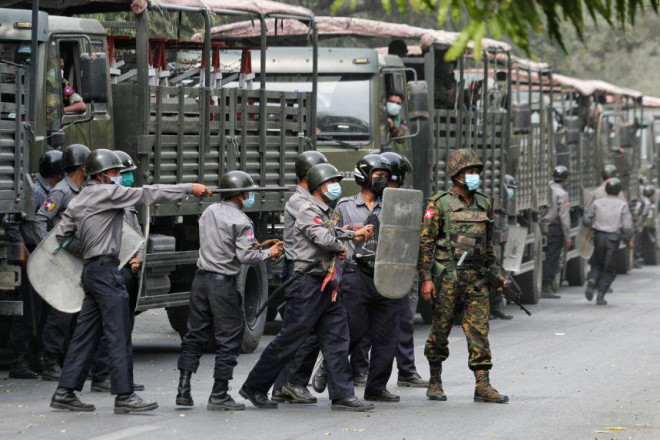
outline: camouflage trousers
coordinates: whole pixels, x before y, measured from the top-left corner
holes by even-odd
[[[459,270],[455,281],[452,273],[447,271],[436,282],[436,297],[432,304],[432,324],[424,352],[431,368],[440,366],[449,357],[448,338],[456,315],[463,312],[462,323],[463,331],[466,337],[469,355],[468,363],[470,370],[488,370],[492,367],[491,354],[488,337],[489,327],[489,293],[486,284],[477,289],[477,285],[481,278],[476,270]]]

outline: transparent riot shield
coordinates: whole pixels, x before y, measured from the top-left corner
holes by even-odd
[[[590,228],[585,226],[581,226],[576,236],[575,241],[575,245],[576,249],[581,257],[585,259],[589,259],[592,255],[594,251],[593,236],[593,230]]]

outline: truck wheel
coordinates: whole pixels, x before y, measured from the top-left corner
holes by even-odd
[[[644,265],[657,265],[659,257],[660,250],[657,245],[658,244],[649,237],[656,238],[656,233],[655,229],[650,229],[645,228],[643,233],[642,240],[642,256],[644,260]]]
[[[516,276],[515,279],[522,291],[522,295],[520,299],[523,304],[537,304],[539,301],[542,288],[543,257],[542,236],[538,227],[534,244],[533,254],[535,258],[535,263],[532,270],[520,275]]]
[[[582,286],[586,282],[587,276],[587,261],[579,256],[572,259],[567,262],[566,273],[566,280],[570,286]]]
[[[264,332],[267,318],[265,312],[257,318],[256,313],[266,301],[268,297],[268,289],[267,268],[266,263],[263,262],[256,265],[243,265],[237,280],[237,287],[243,299],[243,306],[245,321],[245,326],[241,349],[243,353],[251,353],[256,349]]]

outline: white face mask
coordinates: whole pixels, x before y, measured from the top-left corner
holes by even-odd
[[[393,102],[387,102],[386,105],[386,109],[389,116],[394,117],[398,116],[401,110],[401,105],[397,103]]]

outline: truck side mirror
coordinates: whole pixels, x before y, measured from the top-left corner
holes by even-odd
[[[59,149],[64,146],[64,145],[66,141],[66,136],[65,132],[60,130],[61,131],[53,132],[48,136],[49,141],[48,142],[49,146],[54,149]]]
[[[107,58],[106,54],[101,52],[92,54],[86,53],[81,54],[80,58],[81,72],[81,96],[85,102],[93,102],[102,103],[107,102]]]
[[[514,134],[526,134],[530,132],[531,128],[531,109],[529,103],[523,103],[513,102],[511,108],[512,106],[512,110],[513,128]]]
[[[420,120],[429,120],[428,89],[426,81],[411,81],[407,83],[408,99],[408,117],[411,121]]]

